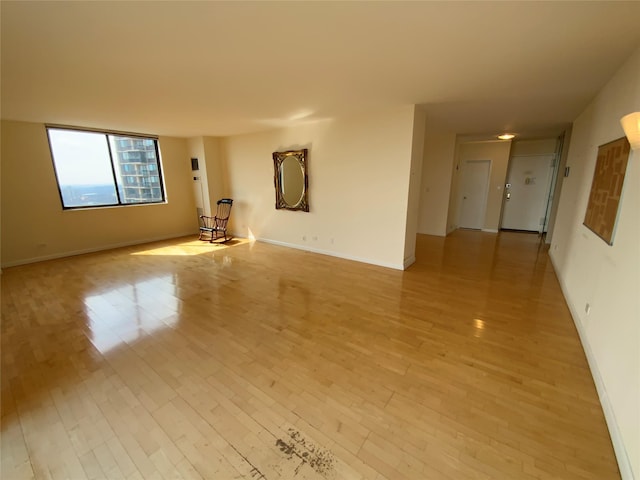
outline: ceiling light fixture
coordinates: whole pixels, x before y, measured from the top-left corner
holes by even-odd
[[[497,138],[501,140],[509,140],[514,138],[515,136],[514,134],[504,133],[505,134],[498,135],[498,137]]]
[[[620,121],[624,130],[626,136],[633,150],[637,150],[640,149],[640,112],[635,112],[627,115],[623,117]]]

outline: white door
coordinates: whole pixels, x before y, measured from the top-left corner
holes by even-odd
[[[460,189],[460,214],[458,224],[460,228],[479,229],[483,229],[486,208],[487,194],[491,162],[490,160],[465,160],[462,165]]]
[[[505,187],[505,196],[501,229],[508,229],[541,232],[543,228],[551,184],[555,155],[545,155],[515,156],[511,158],[507,183]]]

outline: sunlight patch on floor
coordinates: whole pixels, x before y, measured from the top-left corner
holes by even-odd
[[[169,245],[155,246],[145,249],[138,250],[130,254],[136,256],[154,255],[169,256],[180,256],[199,255],[204,253],[217,252],[240,245],[251,242],[251,239],[241,238],[234,238],[225,243],[217,242],[212,243],[195,239]]]

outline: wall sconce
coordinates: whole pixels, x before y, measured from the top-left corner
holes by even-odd
[[[634,112],[623,117],[620,121],[624,130],[626,136],[633,150],[637,150],[640,149],[640,112]]]

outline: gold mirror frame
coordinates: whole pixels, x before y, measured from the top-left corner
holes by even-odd
[[[276,209],[283,209],[309,212],[308,195],[307,155],[308,149],[306,149],[281,152],[273,152],[274,170],[274,180],[276,196]],[[285,197],[285,186],[286,182],[284,164],[285,160],[291,158],[295,159],[300,167],[302,173],[302,177],[299,181],[303,185],[295,185],[296,190],[302,186],[302,192],[298,201],[296,204],[288,203]]]

